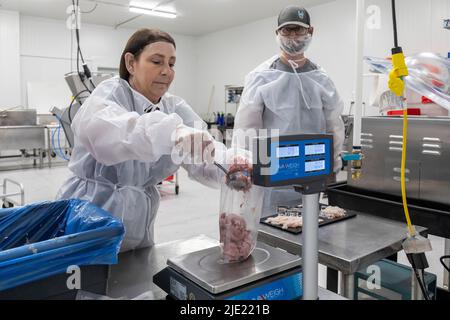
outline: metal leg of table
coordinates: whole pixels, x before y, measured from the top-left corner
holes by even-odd
[[[448,290],[450,290],[450,274],[444,267],[444,274],[443,272],[444,277],[443,282],[444,287]],[[449,256],[450,254],[450,239],[445,239],[444,251],[444,255]],[[447,259],[444,261],[449,268],[450,266],[450,259]]]
[[[52,153],[51,144],[51,128],[47,128],[47,145],[48,149],[47,151],[48,167],[51,168],[51,151]]]
[[[418,281],[415,273],[413,269],[412,271],[411,292],[411,300],[423,300],[423,295]],[[421,278],[420,271],[419,273],[419,277]]]
[[[326,286],[327,290],[337,293],[338,293],[338,283],[339,273],[338,271],[331,268],[327,267],[327,282]]]
[[[341,295],[351,300],[355,299],[354,298],[354,291],[355,279],[354,274],[345,274],[341,273]]]
[[[39,153],[39,168],[42,169],[43,167],[43,149],[40,148],[38,151]]]

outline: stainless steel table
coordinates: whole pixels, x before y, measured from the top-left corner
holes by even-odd
[[[319,228],[319,262],[327,267],[341,272],[341,293],[348,298],[353,298],[354,292],[354,273],[358,270],[390,256],[402,250],[402,242],[406,239],[407,233],[406,224],[358,212],[356,217],[331,224]],[[260,223],[258,240],[273,246],[281,248],[293,254],[301,255],[303,242],[302,234],[295,235]],[[427,229],[423,227],[416,227],[417,232],[427,236]]]
[[[189,253],[219,245],[218,241],[203,235],[185,240],[181,240],[155,245],[154,247],[127,252],[119,255],[119,264],[111,266],[111,273],[108,282],[107,296],[114,298],[123,298],[132,299],[147,293],[151,293],[147,295],[155,299],[165,299],[167,294],[152,282],[153,275],[165,268],[166,264],[168,258],[172,258]],[[344,298],[320,287],[319,292],[319,297],[324,300],[340,300]]]
[[[19,126],[0,126],[0,150],[12,150],[33,149],[33,157],[39,157],[39,168],[43,168],[43,156],[42,152],[45,148],[45,126],[35,125],[23,125]],[[34,154],[37,149],[40,155]]]

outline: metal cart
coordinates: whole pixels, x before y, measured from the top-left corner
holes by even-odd
[[[177,172],[170,176],[166,178],[159,184],[158,183],[158,187],[160,190],[166,185],[174,185],[175,189],[175,194],[178,195],[179,193],[179,187],[178,170]]]
[[[3,194],[0,194],[0,198],[3,202],[2,207],[5,208],[9,208],[15,206],[13,205],[19,206],[23,206],[25,201],[24,192],[24,188],[22,184],[8,178],[4,178],[2,183],[3,187]],[[15,185],[18,187],[19,191],[17,192],[13,192],[7,193],[8,185],[9,184]],[[11,197],[17,197],[20,196],[20,200],[19,202],[14,200],[15,199],[11,199]]]

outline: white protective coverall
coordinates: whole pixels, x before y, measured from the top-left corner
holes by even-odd
[[[278,54],[260,65],[246,76],[240,104],[235,120],[233,144],[245,148],[250,147],[244,138],[238,136],[244,134],[240,129],[244,131],[248,129],[278,129],[280,135],[293,134],[334,134],[334,171],[338,172],[341,167],[340,155],[345,137],[344,132],[344,124],[341,118],[343,107],[343,102],[336,90],[335,86],[325,71],[316,65],[313,70],[296,73],[294,68],[288,72],[273,68],[274,62],[279,59]],[[264,197],[263,216],[274,214],[278,205],[288,205],[301,202],[301,195],[295,192],[291,186],[286,188],[266,188]]]
[[[123,220],[126,232],[121,251],[125,251],[154,245],[154,223],[160,200],[160,196],[156,186],[160,182],[177,171],[180,166],[172,161],[171,154],[175,142],[171,134],[181,123],[192,128],[197,120],[207,126],[184,100],[167,92],[156,105],[152,103],[144,96],[130,87],[128,82],[118,77],[114,77],[99,84],[82,106],[73,120],[72,127],[74,134],[74,147],[69,165],[73,174],[59,190],[57,198],[62,199],[76,198],[90,201]],[[187,170],[189,177],[211,187],[218,187],[223,175],[213,164],[180,164]],[[217,156],[221,153],[222,144],[214,142]]]

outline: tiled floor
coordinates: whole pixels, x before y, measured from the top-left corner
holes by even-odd
[[[174,192],[174,185],[165,182],[161,187],[162,200],[155,225],[155,241],[159,243],[191,237],[200,234],[204,234],[218,240],[218,221],[220,190],[208,188],[189,179],[184,170],[179,170],[180,193],[177,197]],[[26,203],[45,200],[53,200],[59,187],[70,174],[69,168],[62,166],[50,168],[9,171],[0,171],[0,182],[6,177],[16,180],[24,185]],[[442,287],[443,273],[439,260],[444,251],[444,242],[442,238],[430,236],[434,251],[427,254],[430,267],[427,271],[437,274],[438,278],[438,285]],[[319,283],[323,288],[326,284],[326,269],[320,265],[319,272]],[[399,253],[399,262],[408,264],[405,254]],[[345,179],[345,173],[341,173],[338,179]]]

